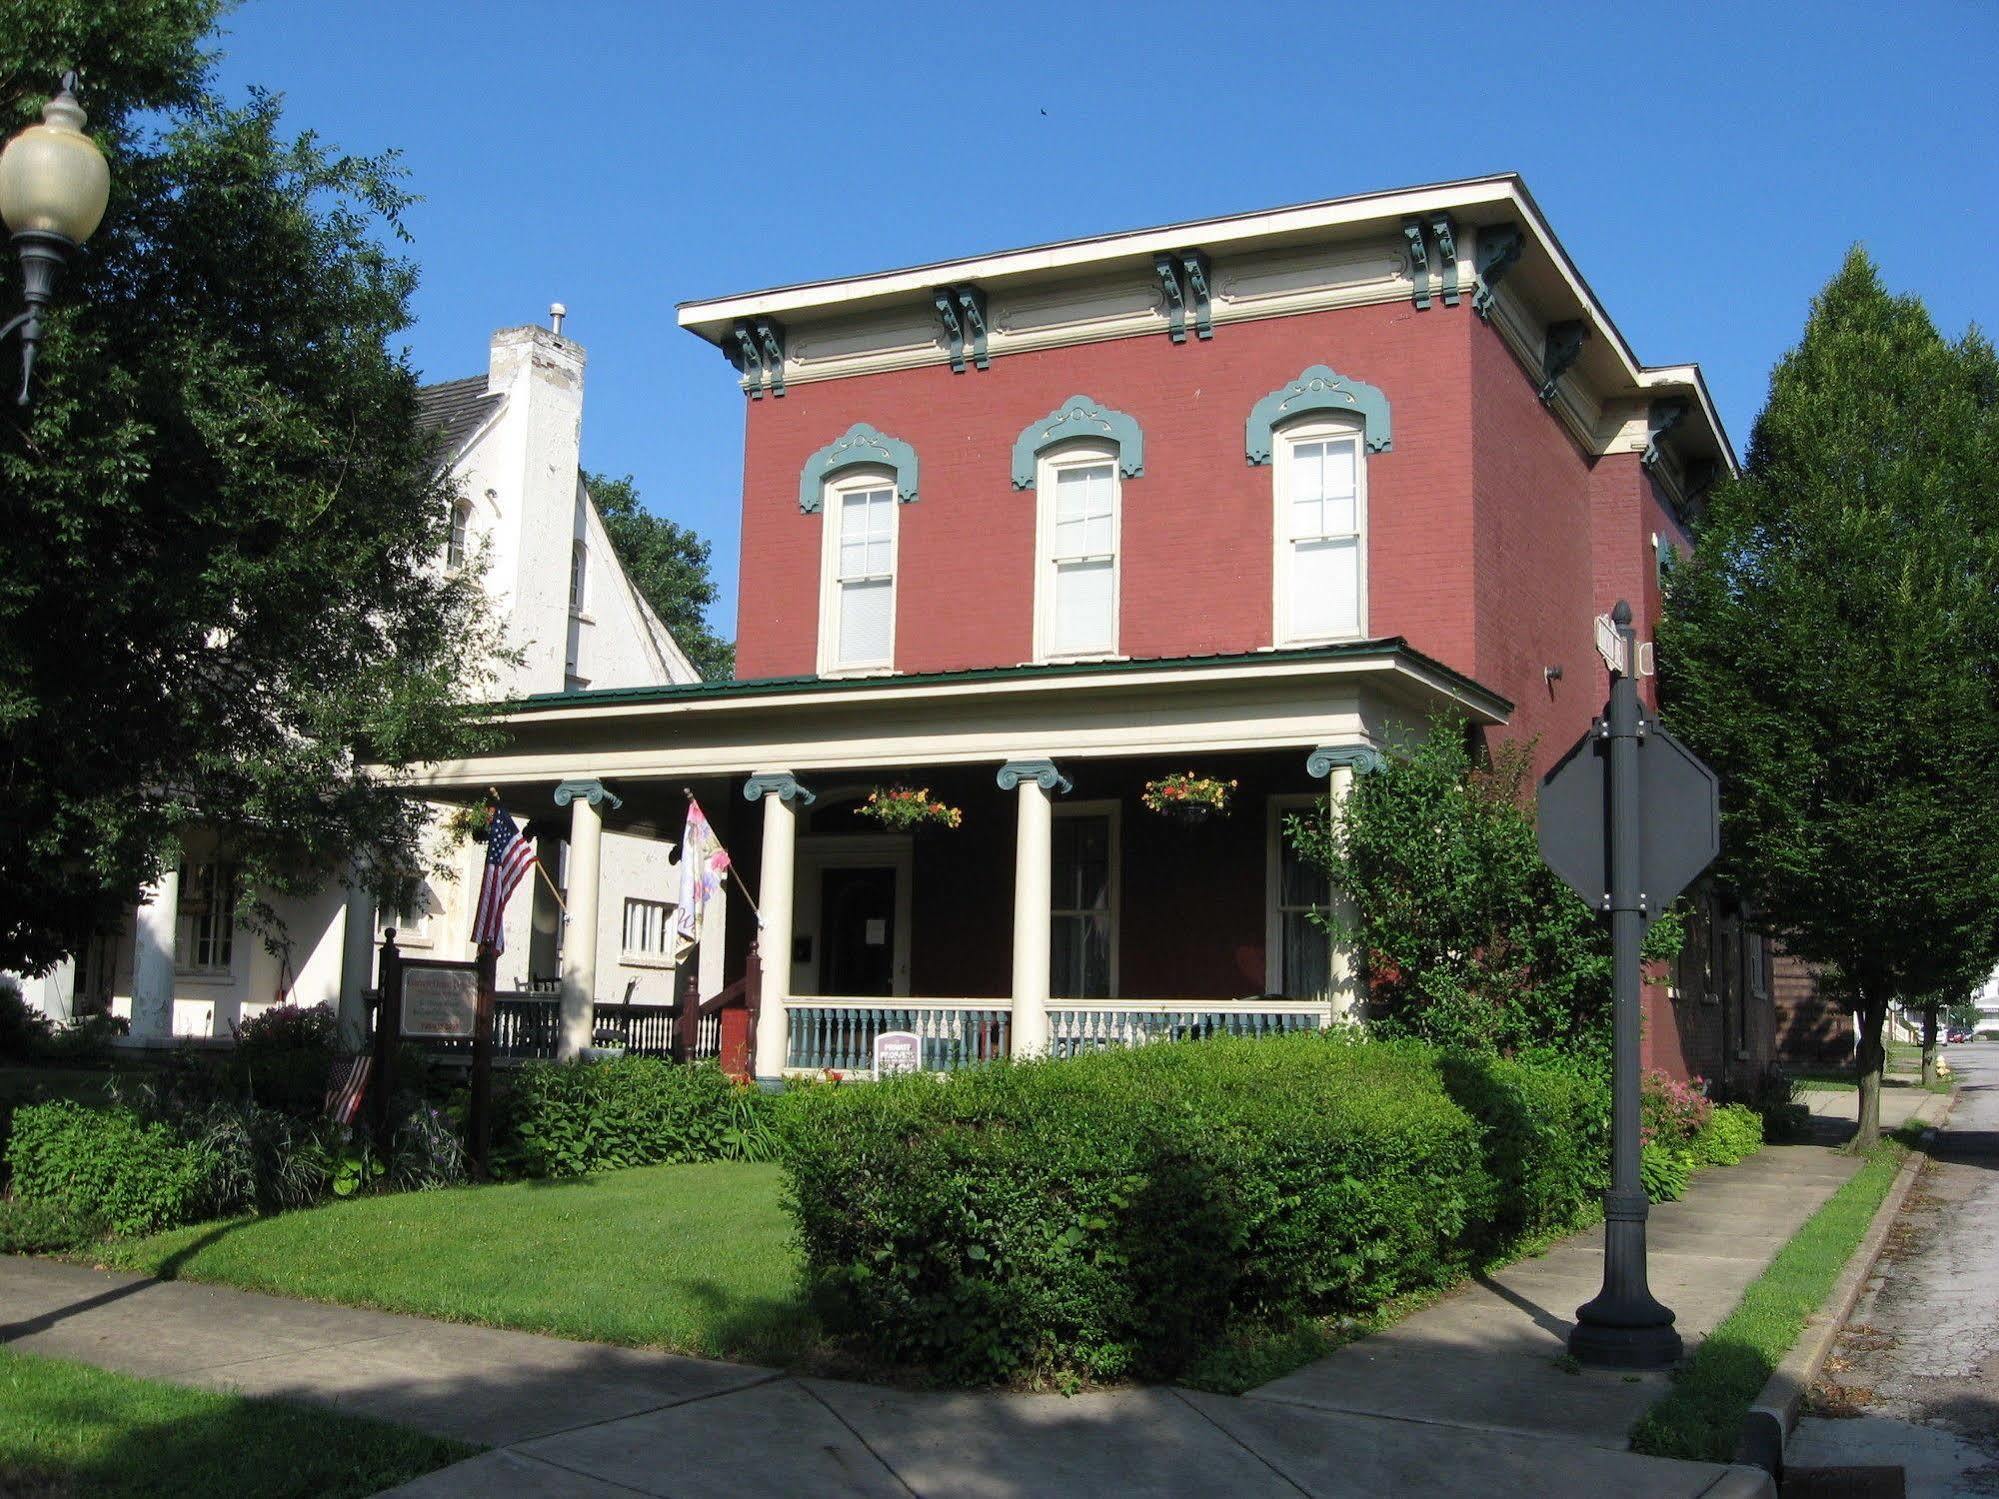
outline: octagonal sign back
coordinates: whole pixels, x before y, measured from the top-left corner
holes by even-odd
[[[1719,783],[1715,773],[1654,719],[1637,745],[1640,885],[1649,923],[1712,862],[1720,850]],[[1608,771],[1609,742],[1591,730],[1542,779],[1537,802],[1537,827],[1540,850],[1549,866],[1594,909],[1604,909],[1609,891],[1610,805]]]

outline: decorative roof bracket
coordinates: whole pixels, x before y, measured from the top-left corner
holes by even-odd
[[[1648,411],[1648,437],[1641,459],[1643,466],[1649,470],[1658,464],[1662,456],[1661,444],[1666,435],[1685,418],[1690,408],[1690,403],[1685,397],[1671,397],[1652,401]]]
[[[1208,256],[1200,249],[1189,249],[1178,252],[1186,284],[1186,289],[1194,311],[1197,339],[1210,340],[1213,334],[1211,314],[1210,263]]]
[[[965,373],[968,350],[977,369],[989,369],[989,360],[985,292],[976,285],[940,287],[933,292],[933,300],[944,328],[951,368],[954,373]]]
[[[1403,220],[1402,229],[1408,244],[1411,276],[1414,282],[1414,307],[1419,310],[1428,310],[1431,304],[1429,260],[1421,220],[1413,217]]]
[[[1442,285],[1442,300],[1446,306],[1457,306],[1460,299],[1458,256],[1453,222],[1447,213],[1438,212],[1431,217],[1430,228],[1438,247]]]
[[[952,373],[964,373],[966,368],[964,330],[956,312],[954,290],[947,287],[934,290],[933,299],[944,330]]]
[[[1184,343],[1186,336],[1184,295],[1174,257],[1165,251],[1154,256],[1155,270],[1164,292],[1166,309],[1169,322],[1169,339],[1174,344]]]
[[[781,397],[786,393],[783,371],[785,352],[785,329],[775,318],[760,317],[753,320],[738,320],[732,328],[733,348],[725,348],[724,353],[741,374],[742,388],[754,399],[761,399],[767,385],[772,396]]]
[[[1588,336],[1588,329],[1581,320],[1567,320],[1549,325],[1544,343],[1542,380],[1537,393],[1544,404],[1552,401],[1560,378],[1575,363]]]
[[[1516,225],[1503,225],[1482,230],[1478,235],[1473,309],[1481,319],[1490,320],[1497,287],[1508,271],[1520,258],[1524,245],[1524,236]]]
[[[973,363],[978,370],[989,369],[988,335],[986,313],[986,295],[983,289],[973,285],[963,285],[955,289],[963,321],[969,333]]]

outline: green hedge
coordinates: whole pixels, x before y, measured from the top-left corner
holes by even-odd
[[[628,1057],[579,1065],[541,1062],[526,1063],[513,1072],[496,1110],[495,1158],[505,1173],[537,1177],[576,1175],[611,1168],[722,1159],[767,1159],[772,1147],[766,1123],[771,1101],[726,1077],[714,1064],[687,1064],[646,1057]]]
[[[203,1143],[186,1141],[162,1123],[148,1122],[128,1108],[90,1109],[68,1100],[20,1107],[15,1113],[7,1146],[11,1193],[24,1201],[58,1203],[93,1217],[116,1234],[138,1234],[184,1222],[218,1209],[229,1195],[223,1160]]]
[[[1165,1045],[806,1092],[786,1098],[786,1168],[812,1286],[826,1316],[886,1357],[975,1382],[1062,1371],[1098,1377],[1171,1376],[1201,1354],[1234,1319],[1367,1312],[1400,1293],[1444,1283],[1501,1240],[1565,1223],[1604,1183],[1586,1141],[1600,1136],[1600,1090],[1546,1066],[1440,1056],[1426,1046],[1299,1037]]]

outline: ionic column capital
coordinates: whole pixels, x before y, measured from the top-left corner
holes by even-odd
[[[816,794],[801,784],[788,772],[758,772],[747,779],[743,789],[744,800],[755,803],[765,796],[775,794],[783,803],[810,807],[816,800]]]
[[[1073,789],[1073,783],[1048,759],[1008,760],[997,772],[997,784],[1003,791],[1014,791],[1024,782],[1031,781],[1039,785],[1044,791],[1066,793]]]
[[[1321,745],[1311,751],[1306,764],[1308,774],[1316,779],[1326,778],[1335,768],[1348,767],[1360,775],[1383,769],[1386,762],[1381,750],[1363,742],[1337,745]]]
[[[578,798],[585,800],[591,807],[600,809],[606,801],[614,809],[622,808],[622,800],[594,776],[564,779],[555,789],[553,796],[556,807],[568,807]]]

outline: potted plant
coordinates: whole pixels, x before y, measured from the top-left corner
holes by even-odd
[[[1182,773],[1174,773],[1146,783],[1141,796],[1142,803],[1151,811],[1186,823],[1196,824],[1227,815],[1238,781],[1198,776],[1192,770]]]
[[[955,829],[962,824],[962,810],[932,798],[928,789],[905,786],[876,787],[870,791],[865,802],[855,808],[856,815],[874,820],[890,831],[903,832],[931,826]]]

